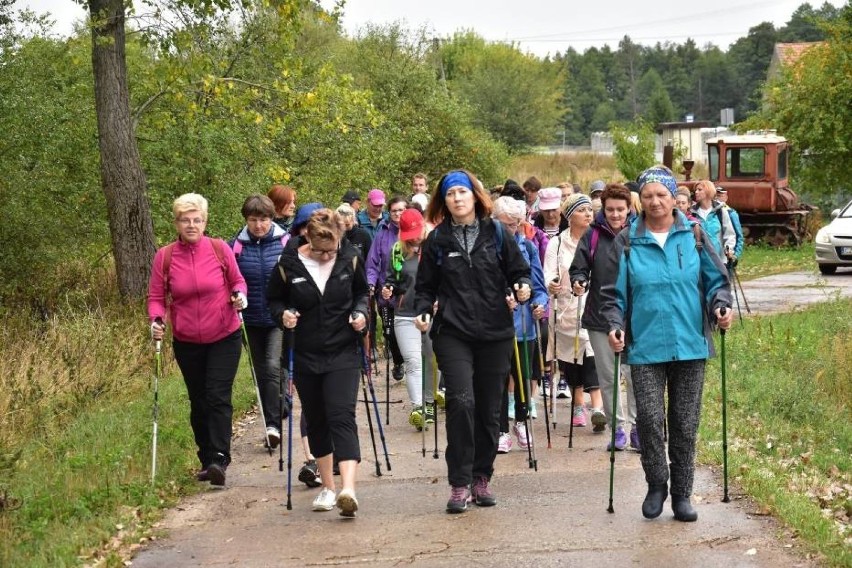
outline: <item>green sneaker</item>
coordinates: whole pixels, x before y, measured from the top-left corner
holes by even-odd
[[[425,407],[425,424],[435,424],[435,412],[434,405],[428,402]]]
[[[424,419],[422,407],[418,406],[411,411],[409,418],[409,424],[415,427],[417,431],[421,431],[424,426]]]

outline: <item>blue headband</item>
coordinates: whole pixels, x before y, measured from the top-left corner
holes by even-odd
[[[639,192],[641,193],[642,188],[649,183],[659,183],[665,186],[674,197],[677,191],[677,182],[670,172],[658,167],[654,167],[646,170],[638,177],[637,181],[639,185]]]
[[[461,186],[466,188],[471,191],[473,191],[473,186],[468,175],[461,171],[455,170],[457,171],[452,171],[445,175],[440,184],[440,190],[442,198],[446,198],[446,194],[451,187]]]

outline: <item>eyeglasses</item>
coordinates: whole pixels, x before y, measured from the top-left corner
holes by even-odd
[[[338,248],[332,249],[320,249],[316,248],[312,245],[309,245],[310,251],[313,254],[319,257],[333,258],[337,255],[339,250]]]
[[[179,218],[178,221],[181,225],[185,226],[196,225],[203,225],[206,221],[201,218],[191,218],[193,219],[185,218]]]

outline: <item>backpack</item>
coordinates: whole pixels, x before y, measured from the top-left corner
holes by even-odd
[[[498,262],[502,263],[502,258],[503,238],[504,238],[502,225],[500,221],[496,219],[491,219],[495,227],[494,238]],[[434,252],[435,253],[436,265],[440,267],[442,265],[443,257],[443,248],[433,242]]]
[[[232,249],[236,258],[240,258],[239,257],[243,248],[243,243],[239,239],[235,239]],[[285,233],[281,238],[282,248],[286,246],[287,242],[289,241],[290,235],[289,233]]]
[[[173,242],[163,247],[164,252],[162,264],[163,279],[165,287],[167,301],[170,303],[169,276],[170,266],[175,243]],[[227,268],[224,259],[223,247],[227,245],[220,239],[210,238],[213,248],[214,254],[221,267],[223,275],[223,279],[227,288]]]

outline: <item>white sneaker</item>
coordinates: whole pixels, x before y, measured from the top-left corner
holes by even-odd
[[[497,454],[506,454],[511,450],[512,446],[512,441],[511,436],[507,433],[500,433],[498,441],[498,445]]]
[[[569,390],[569,386],[567,380],[561,378],[557,385],[556,398],[570,398]]]
[[[266,440],[268,440],[269,448],[273,449],[277,448],[280,443],[281,439],[281,435],[279,429],[273,426],[268,426],[266,429]]]
[[[514,432],[517,438],[519,447],[526,450],[529,446],[528,436],[525,424],[522,422],[516,422],[514,425]]]
[[[329,511],[334,508],[336,500],[335,492],[327,488],[324,487],[314,500],[312,507],[313,511]]]
[[[354,493],[350,490],[344,488],[337,497],[336,501],[336,505],[340,510],[339,514],[344,517],[355,517],[358,509],[358,502]]]

